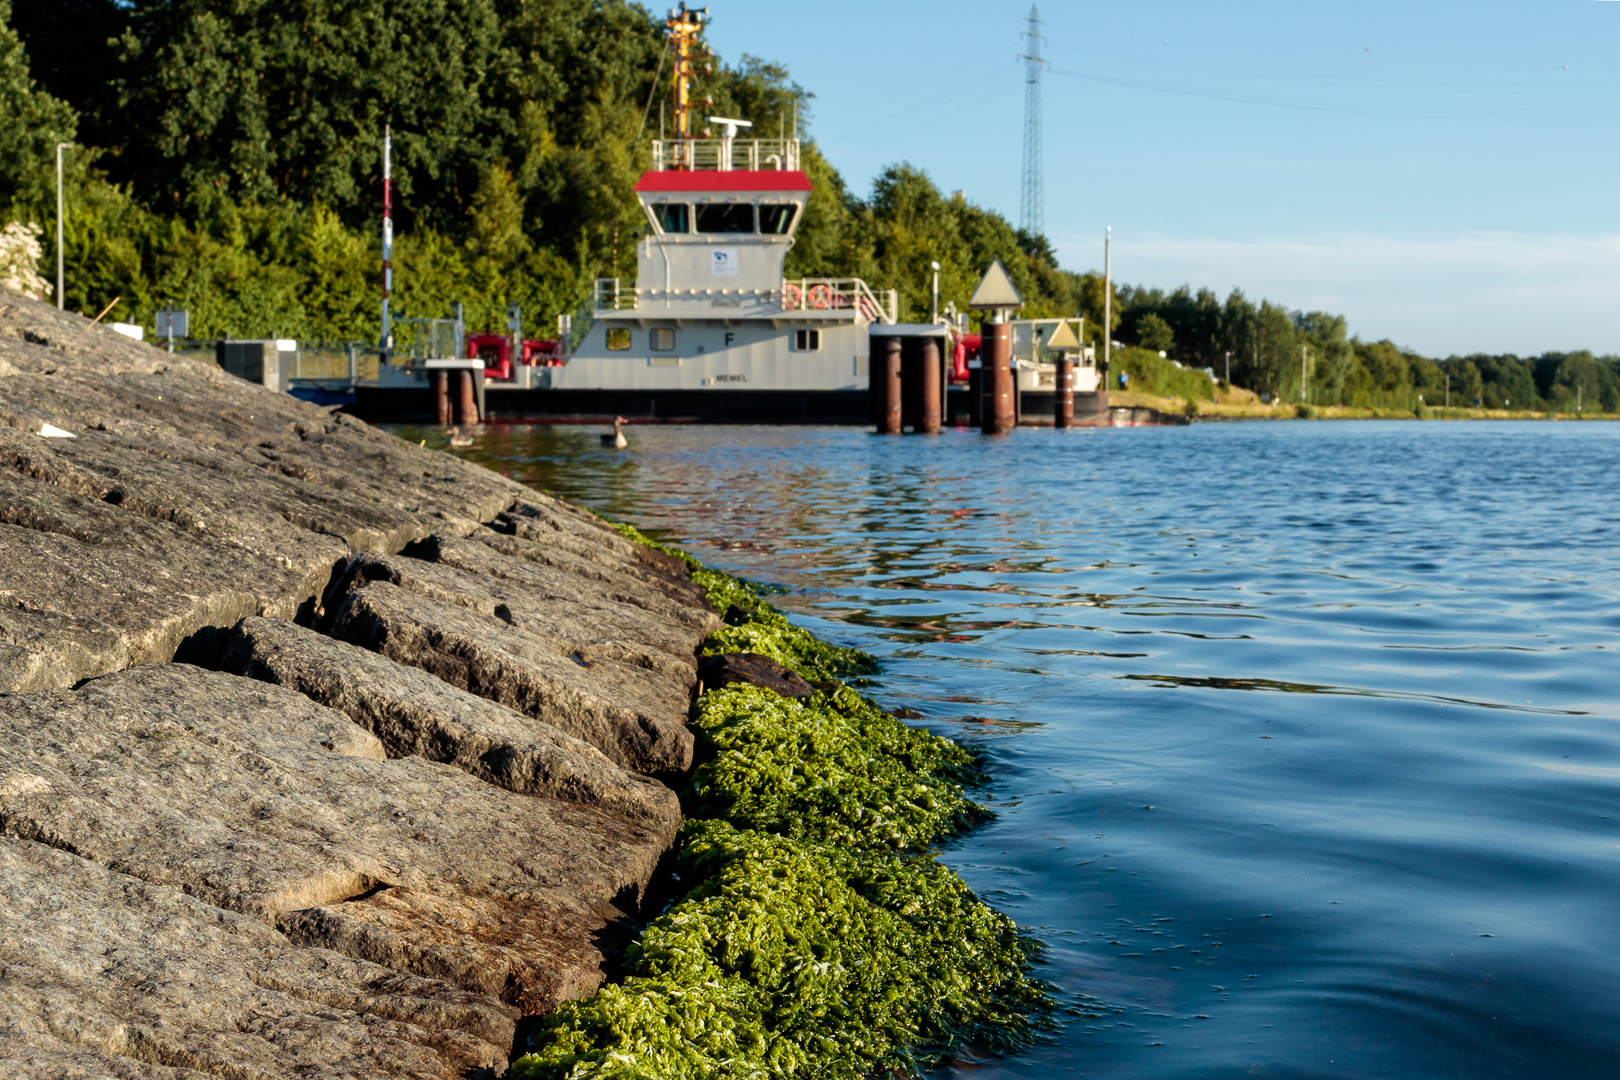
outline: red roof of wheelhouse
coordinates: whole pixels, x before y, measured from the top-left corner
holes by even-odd
[[[635,192],[733,192],[812,191],[813,186],[804,172],[795,170],[755,170],[701,171],[684,170],[680,171],[649,171],[644,173],[635,187]]]

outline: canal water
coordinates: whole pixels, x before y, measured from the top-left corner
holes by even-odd
[[[942,1077],[1612,1077],[1620,1070],[1620,425],[1555,423],[1300,422],[898,438],[832,428],[630,427],[627,451],[602,447],[597,428],[493,427],[466,454],[492,467],[675,540],[709,563],[785,589],[776,602],[820,634],[876,653],[884,669],[870,693],[989,754],[995,821],[946,846],[944,859],[1048,946],[1040,974],[1057,987],[1059,1028],[1019,1058],[953,1063]]]

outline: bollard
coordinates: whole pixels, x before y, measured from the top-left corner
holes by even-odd
[[[1061,429],[1073,427],[1074,395],[1074,368],[1072,358],[1066,354],[1059,354],[1056,360],[1054,403],[1054,427]]]
[[[939,339],[934,337],[921,338],[919,362],[920,418],[915,430],[925,434],[940,434],[942,427],[943,397],[943,367]]]
[[[1015,389],[1010,365],[1011,353],[1011,327],[1003,322],[983,324],[981,328],[981,384],[985,397],[981,405],[982,431],[987,434],[1009,433],[1016,424]]]
[[[902,353],[902,338],[885,336],[872,338],[872,355],[875,362],[872,367],[878,384],[879,404],[878,432],[884,434],[900,434],[902,429],[901,369]]]
[[[475,399],[474,380],[473,371],[463,368],[459,373],[459,424],[469,426],[479,424],[479,416]]]
[[[437,403],[437,413],[439,426],[448,427],[451,423],[451,409],[448,388],[448,373],[442,369],[434,373]]]

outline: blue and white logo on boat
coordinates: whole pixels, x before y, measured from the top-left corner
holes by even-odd
[[[736,276],[738,272],[738,248],[715,248],[711,249],[710,270],[711,276]]]

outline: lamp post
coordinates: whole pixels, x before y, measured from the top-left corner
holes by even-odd
[[[931,323],[938,321],[939,273],[941,264],[934,260],[931,264],[932,270],[932,290],[931,313]]]
[[[1110,368],[1111,360],[1111,329],[1112,325],[1111,310],[1112,293],[1111,284],[1111,225],[1105,233],[1105,256],[1103,342],[1104,346],[1102,372],[1105,381]],[[1103,392],[1106,394],[1106,384]]]
[[[65,299],[63,294],[64,284],[63,231],[64,207],[63,182],[63,150],[72,146],[72,143],[58,142],[56,148],[57,214],[56,246],[57,264],[57,280],[56,284],[57,304],[59,310],[63,310]]]

